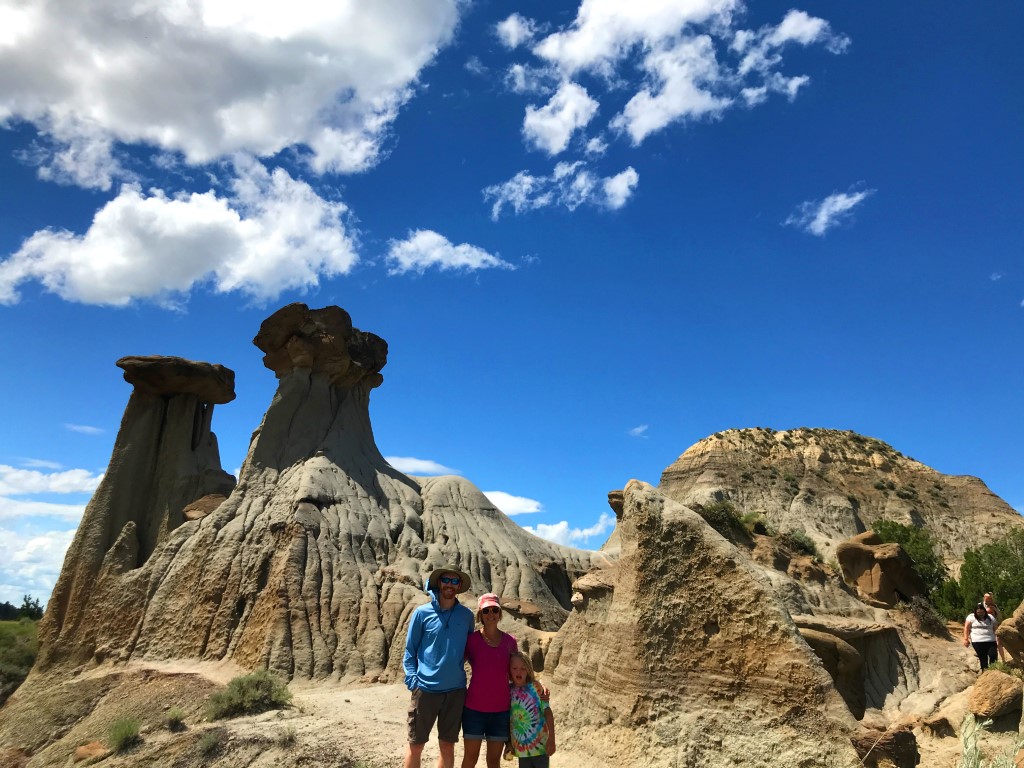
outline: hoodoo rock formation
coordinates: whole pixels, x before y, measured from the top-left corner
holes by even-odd
[[[451,561],[472,575],[468,604],[484,591],[498,592],[506,609],[504,620],[551,681],[559,733],[559,762],[569,768],[779,766],[949,765],[951,739],[968,709],[1016,720],[1021,696],[1017,679],[989,671],[978,686],[977,659],[940,623],[937,628],[897,603],[924,588],[896,545],[881,545],[868,530],[879,517],[928,527],[951,567],[988,532],[1024,525],[1024,520],[975,478],[944,476],[868,437],[828,430],[731,430],[701,440],[664,471],[659,488],[634,480],[607,496],[619,524],[599,552],[585,552],[547,542],[519,528],[464,477],[409,477],[389,465],[376,447],[369,417],[370,393],[381,384],[389,348],[382,338],[355,328],[345,310],[290,304],[266,319],[254,341],[279,384],[236,479],[222,470],[212,425],[213,407],[233,400],[234,375],[224,367],[167,357],[128,357],[118,361],[133,388],[107,472],[87,508],[40,627],[41,653],[33,672],[0,711],[0,764],[61,767],[127,710],[149,714],[184,704],[198,732],[203,698],[241,669],[268,668],[307,683],[292,688],[324,698],[389,696],[388,716],[336,726],[336,708],[318,720],[297,707],[288,716],[307,719],[308,742],[288,756],[289,764],[350,765],[338,752],[378,747],[369,765],[393,764],[401,750],[404,689],[364,683],[400,681],[405,631],[429,571]],[[206,765],[189,736],[146,737],[141,753],[105,757],[113,765]],[[260,721],[216,728],[241,735],[217,763],[226,767],[278,765]],[[1007,651],[1024,658],[1023,606],[998,630]],[[753,514],[751,518],[715,517],[715,510]]]
[[[605,557],[554,545],[524,531],[498,510],[469,482],[459,477],[411,478],[390,467],[375,445],[368,413],[370,391],[382,383],[388,348],[383,339],[353,327],[347,312],[337,307],[315,310],[293,303],[266,319],[254,341],[279,380],[279,388],[251,444],[236,485],[220,468],[215,438],[210,429],[213,404],[232,400],[233,374],[222,367],[170,358],[126,358],[118,362],[134,387],[107,475],[88,508],[68,557],[44,623],[42,667],[68,662],[182,658],[235,661],[244,668],[268,667],[292,677],[348,679],[394,677],[400,668],[407,615],[423,600],[422,583],[430,570],[446,562],[456,562],[473,577],[473,594],[492,591],[528,606],[521,633],[526,647],[539,645],[537,630],[557,630],[571,607],[571,582]]]

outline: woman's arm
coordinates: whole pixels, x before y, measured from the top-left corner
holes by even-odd
[[[964,646],[967,647],[970,643],[969,639],[971,624],[970,617],[965,622],[964,627],[964,631],[963,636]]]

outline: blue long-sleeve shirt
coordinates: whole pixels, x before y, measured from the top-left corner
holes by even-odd
[[[404,658],[405,684],[410,691],[418,688],[436,693],[466,688],[466,677],[463,663],[467,639],[474,628],[475,620],[472,611],[457,602],[451,609],[441,610],[436,592],[428,592],[431,596],[431,602],[418,607],[412,614],[407,635]]]

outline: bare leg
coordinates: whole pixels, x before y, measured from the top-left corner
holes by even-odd
[[[462,763],[462,768],[474,768],[477,763],[481,746],[481,740],[473,739],[464,739],[464,757]]]
[[[415,744],[409,743],[406,752],[403,764],[403,768],[420,768],[421,764],[421,756],[425,744]]]
[[[440,752],[437,764],[438,768],[454,768],[454,758],[455,744],[452,742],[447,742],[439,739],[439,750]]]
[[[502,754],[504,747],[504,742],[494,741],[487,741],[486,762],[488,768],[500,768]]]

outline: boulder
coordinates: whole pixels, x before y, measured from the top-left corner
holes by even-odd
[[[626,485],[620,522],[621,556],[616,566],[576,580],[574,587],[583,597],[550,645],[547,662],[553,685],[560,693],[559,729],[564,739],[585,749],[596,765],[662,766],[675,764],[709,766],[860,765],[848,738],[855,724],[819,660],[803,640],[783,605],[748,556],[713,530],[696,512],[663,496],[656,488],[635,480]]]
[[[836,549],[836,557],[842,570],[844,580],[856,589],[861,598],[870,604],[886,607],[894,607],[899,601],[906,601],[915,596],[926,594],[927,589],[914,567],[909,557],[897,543],[885,543],[872,531],[867,531],[839,544]]]
[[[971,690],[968,699],[968,708],[976,716],[982,718],[993,718],[1013,712],[1020,711],[1022,707],[1022,694],[1024,694],[1024,683],[1021,679],[997,670],[989,669],[981,673]]]
[[[98,741],[94,741],[79,746],[74,750],[73,757],[73,762],[96,761],[106,757],[111,754],[111,750],[107,748],[104,744]]]
[[[887,768],[891,765],[895,768],[915,768],[919,763],[921,758],[918,748],[916,736],[908,725],[884,730],[866,728],[859,730],[851,739],[859,757],[866,768]]]
[[[1003,650],[1011,656],[1018,664],[1024,661],[1024,601],[1009,618],[1004,618],[997,628],[996,633]]]

